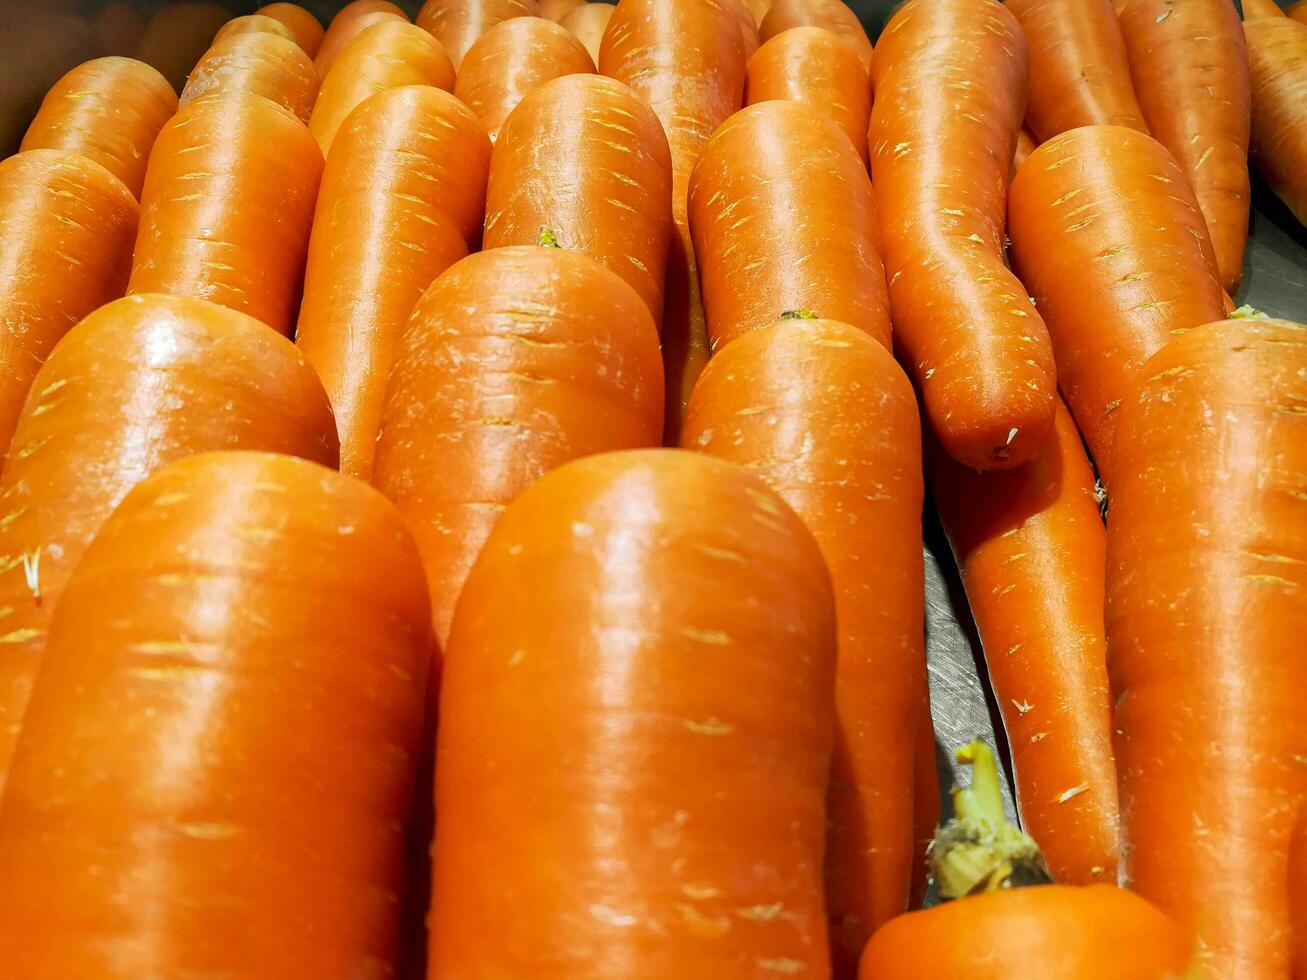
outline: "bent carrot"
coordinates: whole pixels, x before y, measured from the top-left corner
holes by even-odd
[[[177,95],[158,71],[142,62],[128,58],[106,57],[83,63],[63,76],[45,97],[22,142],[21,150],[54,149],[75,152],[95,161],[123,182],[134,196],[140,195],[149,154],[160,129],[177,110]]]
[[[511,112],[530,91],[555,78],[576,73],[594,74],[595,66],[583,45],[564,28],[540,17],[518,17],[499,23],[485,32],[469,49],[461,65],[453,92],[481,119],[493,142]]]
[[[719,128],[705,148],[689,183],[689,214],[705,307],[710,347],[715,350],[739,335],[773,322],[784,313],[802,310],[855,325],[887,348],[890,344],[889,306],[883,268],[875,243],[873,198],[865,167],[835,122],[796,103],[775,100],[743,109]]]
[[[370,4],[362,0],[357,1],[348,5],[331,21],[315,59],[315,65],[321,78],[325,79],[342,51],[364,30],[379,23],[392,22],[410,23],[407,15],[391,3]]]
[[[156,141],[142,196],[141,218],[128,292],[158,292],[209,300],[255,317],[284,334],[290,334],[299,294],[315,200],[322,168],[322,155],[303,124],[286,110],[264,98],[242,92],[197,99],[170,120]]]
[[[1065,133],[1039,146],[1016,176],[1010,192],[1009,228],[1015,265],[1047,323],[1057,356],[1059,382],[1105,484],[1110,488],[1115,415],[1140,366],[1169,340],[1175,331],[1224,317],[1224,301],[1205,224],[1182,171],[1163,146],[1142,133],[1118,127],[1086,127]]]
[[[1173,917],[1197,942],[1201,975],[1233,980],[1290,976],[1291,965],[1290,893],[1302,887],[1301,879],[1287,889],[1291,840],[1307,807],[1307,719],[1299,696],[1307,682],[1307,664],[1301,656],[1307,621],[1307,325],[1274,320],[1222,320],[1179,334],[1144,365],[1120,412],[1108,536],[1107,636],[1113,688],[1123,826],[1122,880]]]
[[[643,299],[655,324],[661,323],[667,251],[673,232],[671,209],[671,163],[666,137],[656,114],[625,85],[604,76],[574,75],[547,83],[526,97],[506,122],[492,157],[487,201],[484,244],[486,248],[537,243],[543,228],[562,246],[586,253],[625,280]]]
[[[508,508],[469,580],[451,638],[437,747],[431,978],[478,973],[555,980],[639,977],[829,976],[821,892],[824,795],[831,748],[834,631],[829,580],[819,550],[796,516],[762,482],[729,464],[692,453],[659,450],[609,454],[572,463],[541,480]]]
[[[564,15],[559,23],[576,37],[586,49],[597,67],[601,43],[615,9],[615,5],[602,2],[587,2]]]
[[[764,43],[748,61],[745,105],[772,100],[790,100],[827,115],[846,133],[866,165],[867,161],[867,132],[871,103],[870,81],[853,47],[831,31],[814,27],[799,27],[786,30]]]
[[[212,42],[215,34],[233,15],[227,7],[213,2],[181,2],[160,7],[146,23],[132,55],[157,69],[177,92],[181,90],[189,73]]]
[[[837,34],[853,47],[864,69],[870,73],[873,59],[873,46],[857,15],[841,0],[775,0],[758,23],[760,39],[764,43],[794,27],[807,26],[823,28]]]
[[[911,386],[889,352],[856,327],[834,321],[796,319],[767,325],[723,347],[708,364],[691,398],[682,444],[737,463],[769,484],[797,512],[822,548],[834,585],[838,642],[835,682],[836,737],[827,797],[826,902],[835,977],[855,977],[859,955],[873,930],[906,909],[913,858],[913,813],[917,738],[929,715],[922,712],[926,681],[923,635],[922,488],[920,424]],[[932,747],[930,781],[935,782]]]
[[[226,452],[199,455],[164,466],[127,495],[88,550],[60,601],[0,818],[0,872],[28,883],[0,898],[0,954],[18,975],[117,978],[156,976],[368,976],[395,960],[403,826],[412,794],[430,632],[417,550],[393,507],[372,488],[303,460],[270,453]]]
[[[342,472],[367,480],[370,476],[386,383],[404,327],[418,299],[437,276],[467,253],[466,224],[482,211],[491,148],[484,131],[471,112],[448,93],[425,86],[408,86],[383,92],[367,100],[344,122],[324,170],[310,245],[296,341],[321,378],[332,402],[340,435]]]
[[[303,7],[291,3],[277,2],[261,7],[254,13],[276,19],[290,30],[293,39],[304,51],[310,59],[314,58],[322,44],[325,32],[317,17]]]
[[[1054,363],[1046,329],[1021,283],[1004,265],[1002,254],[1008,176],[1021,116],[1026,75],[1024,43],[1016,18],[995,0],[911,0],[897,10],[882,34],[874,68],[875,92],[869,138],[877,214],[880,222],[896,343],[921,389],[930,425],[949,454],[973,469],[1008,469],[1032,457],[1051,434],[1056,396]]]
[[[456,70],[460,69],[463,58],[474,42],[493,26],[508,19],[539,15],[535,0],[427,0],[420,9],[415,23],[436,37],[446,49]]]
[[[1116,881],[1118,813],[1103,616],[1106,538],[1095,493],[1094,477],[1077,430],[1065,407],[1059,402],[1053,439],[1023,467],[1001,473],[980,474],[961,466],[934,447],[926,453],[932,495],[959,566],[1011,752],[1022,828],[1037,840],[1055,880],[1073,885]]]
[[[214,36],[213,44],[238,35],[268,33],[293,42],[295,37],[288,27],[277,19],[261,15],[246,15],[233,18],[223,25]]]
[[[40,149],[23,152],[0,162],[0,457],[7,451],[24,402],[38,369],[70,327],[105,303],[122,295],[126,287],[139,212],[135,199],[121,181],[89,158],[65,150]]]
[[[47,627],[68,577],[107,516],[128,491],[158,465],[192,453],[223,448],[252,448],[298,455],[333,466],[337,459],[337,441],[329,403],[312,369],[288,341],[248,317],[203,301],[154,295],[129,297],[102,306],[67,335],[38,373],[14,435],[10,456],[0,478],[0,604],[13,611],[5,618],[0,677],[0,791],[45,644]]]
[[[266,98],[278,104],[307,124],[318,94],[319,76],[305,52],[293,40],[264,33],[235,34],[216,42],[202,58],[191,73],[181,95],[179,106],[184,107],[196,99],[209,95],[245,92]]]
[[[573,10],[584,4],[587,0],[539,0],[537,7],[537,16],[547,19],[559,24],[565,16]]]
[[[1244,29],[1248,51],[1252,100],[1252,158],[1265,181],[1301,223],[1307,224],[1307,127],[1303,124],[1307,95],[1307,26],[1283,16],[1271,2],[1269,10],[1251,3],[1245,5]]]

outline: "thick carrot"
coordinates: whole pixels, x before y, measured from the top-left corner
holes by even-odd
[[[765,42],[794,27],[807,26],[823,28],[837,34],[853,46],[864,69],[870,73],[873,57],[873,46],[857,15],[841,0],[774,0],[759,23],[760,39]]]
[[[436,280],[420,300],[401,343],[387,390],[375,460],[374,481],[405,513],[422,550],[430,587],[436,636],[444,644],[456,600],[468,572],[505,505],[546,472],[571,459],[606,450],[656,445],[661,428],[662,389],[656,330],[640,297],[620,278],[589,257],[561,249],[521,246],[484,251],[458,262]]]
[[[587,0],[539,0],[537,7],[537,16],[558,23],[569,13],[573,10],[584,4]]]
[[[813,27],[798,27],[786,30],[763,44],[748,62],[745,101],[747,105],[770,100],[790,100],[827,115],[846,133],[866,165],[867,159],[867,132],[871,103],[870,79],[851,45],[829,30]]]
[[[825,789],[831,749],[834,636],[831,589],[820,551],[797,517],[763,483],[735,466],[697,454],[655,449],[579,460],[544,478],[508,508],[468,582],[451,637],[437,748],[431,979],[472,975],[579,980],[614,978],[829,977],[821,877]]]
[[[236,34],[216,42],[202,58],[191,73],[181,95],[180,106],[184,107],[194,100],[208,95],[244,92],[270,99],[307,123],[313,110],[319,87],[318,73],[305,52],[292,40],[265,33]]]
[[[656,114],[627,86],[604,76],[572,75],[547,83],[525,98],[505,124],[491,160],[484,242],[487,248],[536,243],[543,228],[563,247],[585,252],[622,278],[642,297],[655,324],[661,323],[667,251],[673,232],[671,209],[671,164],[667,141]]]
[[[326,156],[335,134],[351,111],[370,96],[385,89],[411,85],[426,85],[449,91],[454,88],[455,74],[449,56],[438,41],[423,29],[407,22],[387,20],[365,29],[341,52],[329,73],[325,76],[308,128]]]
[[[311,59],[315,57],[322,43],[325,33],[321,23],[312,13],[300,6],[291,3],[277,2],[258,8],[256,14],[276,19],[289,29],[293,38]]]
[[[380,977],[395,958],[404,820],[412,797],[429,639],[427,605],[418,553],[396,510],[375,489],[309,462],[272,453],[215,451],[168,464],[131,491],[106,522],[69,583],[54,621],[0,818],[0,874],[25,884],[0,896],[0,955],[15,976],[126,978],[195,976]]]
[[[0,482],[0,603],[6,609],[0,659],[0,789],[45,644],[47,627],[70,573],[107,516],[128,491],[158,465],[192,453],[222,448],[250,448],[295,454],[333,466],[337,458],[337,440],[328,400],[310,366],[288,341],[247,316],[195,299],[136,295],[103,306],[69,333],[38,373],[18,426]]]
[[[1250,94],[1247,50],[1239,18],[1230,0],[1190,0],[1180,5],[1161,0],[1123,0],[1117,12],[1126,43],[1135,89],[1152,135],[1167,147],[1184,171],[1209,228],[1223,288],[1232,293],[1240,282],[1248,227],[1249,187],[1247,159],[1250,133]]]
[[[196,100],[170,120],[155,143],[142,196],[142,210],[129,287],[131,293],[159,292],[208,300],[251,315],[286,335],[292,331],[323,158],[300,120],[271,101],[248,93],[235,92]]]
[[[460,68],[462,60],[474,42],[494,25],[512,18],[534,16],[538,14],[535,0],[427,0],[417,15],[416,24],[434,35],[447,50],[456,70]]]
[[[426,86],[408,86],[383,92],[367,100],[344,122],[324,170],[310,246],[296,343],[318,372],[332,401],[341,440],[341,471],[370,480],[385,386],[404,327],[418,299],[436,277],[468,252],[467,221],[482,214],[491,147],[484,131],[471,112],[448,93]]]
[[[747,59],[737,17],[714,0],[622,0],[605,33],[599,61],[600,72],[628,84],[654,109],[668,137],[673,171],[672,206],[676,230],[669,252],[662,332],[666,401],[666,439],[674,445],[678,440],[684,409],[694,384],[708,357],[707,331],[686,210],[689,178],[710,135],[742,105]]]
[[[929,424],[951,456],[975,469],[1007,469],[1032,457],[1051,434],[1056,396],[1054,363],[1046,329],[1021,283],[1004,265],[1002,254],[1008,177],[1021,117],[1026,81],[1025,43],[1015,17],[995,0],[910,0],[897,11],[882,34],[874,68],[875,97],[869,134],[873,181],[882,237],[896,341],[922,392]]]
[[[951,460],[935,446],[927,455],[932,495],[961,570],[970,608],[983,644],[990,681],[1002,716],[1015,772],[1022,827],[1038,841],[1056,881],[1073,884],[1116,881],[1118,814],[1103,617],[1105,558],[1105,534],[1095,493],[1094,477],[1077,430],[1067,410],[1059,402],[1053,440],[1023,467],[1001,473],[975,473]]]
[[[584,46],[595,64],[599,64],[599,52],[603,36],[615,10],[615,5],[602,2],[587,2],[564,15],[559,23],[576,37]]]
[[[121,181],[89,158],[66,150],[29,150],[0,162],[0,458],[7,451],[24,402],[38,369],[70,327],[105,303],[122,295],[126,287],[139,210],[135,199]]]
[[[400,9],[389,3],[371,4],[363,0],[348,5],[331,21],[315,59],[315,65],[321,78],[325,78],[342,51],[364,30],[376,24],[387,22],[409,22],[408,18]]]
[[[705,306],[710,347],[715,350],[742,334],[773,322],[784,313],[799,311],[855,325],[887,348],[890,344],[889,302],[886,293],[884,271],[875,243],[873,194],[864,165],[837,123],[795,102],[774,101],[754,105],[736,114],[716,132],[704,150],[689,184],[689,216]]]
[[[496,139],[507,117],[529,92],[550,80],[575,73],[593,74],[596,66],[582,44],[564,28],[540,17],[520,17],[504,21],[487,30],[469,49],[460,67],[454,92],[481,120],[492,140]]]
[[[248,34],[268,33],[294,42],[294,35],[287,26],[277,19],[261,15],[246,15],[234,18],[223,25],[215,34],[213,40],[214,44],[234,36]]]
[[[21,150],[56,149],[79,153],[106,168],[136,196],[140,194],[149,153],[160,129],[177,110],[177,96],[165,78],[149,65],[128,58],[108,57],[86,62],[64,75],[46,96],[23,139]]]
[[[858,957],[874,929],[907,907],[913,856],[913,816],[916,750],[926,689],[923,637],[922,487],[920,424],[912,387],[889,352],[856,327],[834,321],[794,319],[765,326],[725,346],[712,358],[691,398],[682,444],[737,463],[763,479],[796,511],[821,546],[835,589],[838,648],[835,683],[836,735],[827,801],[826,900],[835,977],[856,977]]]
[[[1283,16],[1270,0],[1264,5],[1255,5],[1251,1],[1244,6],[1245,20],[1243,26],[1247,43],[1252,99],[1252,158],[1265,181],[1289,208],[1301,224],[1307,224],[1307,85],[1307,25]]]
[[[212,42],[215,34],[232,16],[231,11],[221,4],[202,0],[190,0],[160,7],[146,23],[132,55],[157,69],[178,92],[183,87],[189,73]]]
[[[1115,414],[1141,365],[1179,330],[1224,317],[1224,300],[1205,223],[1182,171],[1164,147],[1144,134],[1119,127],[1086,127],[1057,136],[1034,151],[1011,184],[1009,224],[1014,262],[1047,324],[1056,350],[1059,382],[1105,484],[1110,482]]]
[[[1307,669],[1302,655],[1307,613],[1307,326],[1284,321],[1222,320],[1180,334],[1144,365],[1120,412],[1108,532],[1107,623],[1123,822],[1122,880],[1175,918],[1197,940],[1203,976],[1248,980],[1290,976],[1292,923],[1288,882],[1290,842],[1307,808],[1307,719],[1301,704]]]

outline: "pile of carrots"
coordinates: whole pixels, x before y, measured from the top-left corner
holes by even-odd
[[[170,977],[329,978],[1283,980],[1307,979],[1307,471],[1307,326],[1234,305],[1244,263],[1252,165],[1299,221],[1307,221],[1307,4],[1214,0],[906,0],[874,44],[840,0],[428,0],[414,19],[387,0],[354,0],[327,24],[288,2],[231,19],[212,3],[177,3],[133,27],[131,7],[109,4],[101,32],[135,53],[87,60],[53,85],[0,180],[0,974],[24,980]],[[929,494],[957,559],[1006,733],[1021,827],[1004,818],[991,748],[960,747],[974,774],[942,825],[924,650],[922,514]]]

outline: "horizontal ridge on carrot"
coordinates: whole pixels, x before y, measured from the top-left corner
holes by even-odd
[[[181,95],[180,107],[209,94],[228,94],[239,91],[268,98],[307,123],[312,112],[319,88],[318,73],[307,55],[293,40],[265,33],[236,34],[216,42],[201,59],[191,73]]]

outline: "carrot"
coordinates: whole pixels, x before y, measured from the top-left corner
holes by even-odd
[[[1011,173],[1013,177],[1025,162],[1033,151],[1037,148],[1038,144],[1024,125],[1019,131],[1013,158]]]
[[[1223,317],[1224,295],[1215,274],[1215,262],[1204,221],[1180,168],[1163,146],[1141,133],[1118,127],[1086,127],[1057,136],[1033,152],[1012,183],[1009,206],[1009,228],[1015,265],[1047,323],[1057,355],[1059,382],[1104,482],[1110,487],[1115,414],[1141,365],[1177,331]]]
[[[744,0],[745,4],[748,8],[753,17],[756,24],[760,25],[771,5],[771,0]]]
[[[883,268],[875,245],[873,192],[859,157],[835,122],[794,102],[776,101],[754,105],[736,114],[716,132],[704,150],[689,184],[690,225],[700,272],[710,346],[714,350],[745,332],[767,325],[785,313],[803,310],[858,326],[887,348],[890,344],[889,308]]]
[[[208,95],[244,92],[264,97],[278,104],[307,124],[318,94],[319,78],[316,70],[304,51],[293,40],[264,33],[238,34],[216,42],[202,58],[191,73],[181,95],[180,106],[184,107],[194,100]]]
[[[584,4],[587,0],[539,0],[537,7],[537,16],[558,23],[570,12]]]
[[[471,112],[450,94],[423,85],[386,90],[365,101],[348,119],[338,134],[324,171],[310,246],[296,341],[323,381],[334,408],[341,439],[342,472],[369,480],[386,383],[399,340],[415,304],[437,275],[468,253],[467,222],[482,213],[491,147],[484,131]]]
[[[520,17],[504,21],[489,29],[469,49],[460,68],[454,92],[480,119],[493,140],[497,138],[504,121],[526,94],[549,80],[575,73],[594,74],[594,63],[582,44],[564,28],[540,17]]]
[[[1301,23],[1307,24],[1307,0],[1298,0],[1298,2],[1291,4],[1285,11],[1289,17]]]
[[[158,292],[207,299],[255,317],[284,334],[291,333],[323,158],[300,120],[267,99],[242,92],[197,99],[170,120],[156,141],[142,196],[141,218],[128,292]]]
[[[921,438],[916,401],[911,386],[888,350],[856,327],[834,321],[794,319],[762,327],[724,346],[709,363],[691,398],[682,444],[728,460],[761,477],[797,512],[820,545],[832,577],[839,631],[835,681],[836,738],[827,798],[826,897],[835,977],[856,977],[859,954],[875,928],[907,907],[913,855],[913,813],[917,738],[922,727],[926,680],[923,640],[923,603]]]
[[[364,0],[357,0],[341,10],[329,25],[315,59],[315,65],[321,78],[325,78],[342,51],[364,30],[379,23],[392,22],[410,23],[402,10],[389,3],[372,4]]]
[[[746,61],[755,53],[760,43],[758,24],[746,0],[721,0],[738,23]]]
[[[0,366],[0,457],[7,451],[25,398],[40,367],[62,336],[83,317],[125,292],[139,210],[135,199],[121,181],[89,158],[64,150],[40,149],[23,152],[0,162]]]
[[[1294,837],[1290,858],[1289,878],[1290,914],[1293,925],[1293,951],[1294,977],[1307,977],[1307,892],[1297,884],[1307,879],[1307,814],[1305,814]]]
[[[443,646],[461,584],[505,505],[544,473],[569,460],[605,450],[656,445],[661,424],[661,380],[656,331],[640,298],[624,281],[587,256],[559,249],[524,246],[482,251],[455,264],[432,284],[416,307],[397,354],[387,390],[372,482],[398,504],[414,530],[428,574],[436,636]]]
[[[1036,843],[1004,819],[993,755],[983,743],[974,743],[958,752],[958,760],[974,764],[972,787],[952,790],[958,817],[938,833],[931,864],[946,900],[942,905],[895,918],[874,935],[862,956],[861,980],[902,977],[917,980],[955,980],[960,977],[1033,978],[1044,980],[1154,980],[1189,975],[1190,948],[1178,926],[1145,900],[1124,889],[1102,883],[1081,887],[1049,884]]]
[[[1290,976],[1292,922],[1290,918],[1289,853],[1297,823],[1307,811],[1307,718],[1299,704],[1307,673],[1301,654],[1307,615],[1307,326],[1284,321],[1222,320],[1179,334],[1144,365],[1120,412],[1108,536],[1107,636],[1113,688],[1123,826],[1123,881],[1168,913],[1197,941],[1203,975],[1231,980]]]
[[[277,2],[258,8],[256,14],[276,19],[290,30],[292,37],[311,59],[316,55],[322,43],[325,33],[321,24],[314,15],[302,7],[291,3]]]
[[[84,63],[65,74],[46,96],[23,139],[21,150],[54,149],[74,152],[95,161],[124,183],[134,196],[140,195],[149,152],[160,129],[177,110],[177,96],[168,83],[154,68],[129,58],[106,57]]]
[[[1268,0],[1269,9],[1250,0],[1245,6],[1244,29],[1248,52],[1252,101],[1252,137],[1253,159],[1265,181],[1301,223],[1307,224],[1307,127],[1304,123],[1304,101],[1307,97],[1307,26],[1283,16]]]
[[[454,88],[455,74],[449,57],[438,41],[422,28],[404,22],[386,21],[366,28],[341,52],[332,69],[325,77],[309,125],[309,130],[317,140],[325,156],[337,131],[351,111],[371,95],[383,90],[408,85],[426,85],[449,91]]]
[[[169,463],[132,490],[106,522],[69,583],[56,614],[0,819],[0,870],[25,884],[0,896],[0,954],[16,975],[115,978],[158,976],[379,976],[395,956],[403,826],[412,794],[430,631],[418,552],[392,505],[368,486],[306,461],[270,453],[219,451]]]
[[[814,27],[796,27],[780,33],[761,46],[748,62],[745,101],[747,105],[770,100],[792,100],[831,117],[848,136],[866,165],[867,161],[867,132],[871,103],[871,94],[869,78],[853,47],[831,31]]]
[[[869,139],[876,206],[881,228],[896,342],[923,395],[927,418],[948,453],[973,469],[998,469],[1016,466],[1033,456],[1050,436],[1056,397],[1054,364],[1046,330],[1023,287],[1002,263],[1004,216],[1009,170],[1020,122],[1025,86],[1024,42],[1017,20],[996,0],[911,0],[897,10],[882,34],[874,68],[875,92]]]
[[[794,27],[805,26],[819,27],[833,32],[853,46],[864,69],[870,73],[873,56],[873,46],[856,14],[840,0],[774,0],[759,23],[760,39],[765,42]]]
[[[1229,0],[1192,0],[1178,5],[1162,0],[1124,0],[1118,12],[1136,92],[1152,134],[1171,152],[1185,173],[1208,226],[1223,287],[1233,293],[1240,281],[1248,226],[1249,188],[1247,160],[1250,126],[1250,100],[1247,52],[1238,16]]]
[[[484,975],[579,980],[598,978],[829,977],[821,891],[824,797],[831,747],[834,632],[830,583],[818,548],[793,512],[760,481],[734,466],[696,454],[657,450],[609,454],[572,463],[540,481],[508,508],[467,584],[451,638],[438,737],[430,977]]]
[[[595,64],[598,65],[600,45],[616,6],[612,4],[601,2],[587,2],[564,15],[559,23],[576,37],[584,46]]]
[[[193,67],[211,44],[215,34],[231,17],[231,11],[222,5],[212,2],[181,2],[160,7],[146,23],[134,51],[134,57],[154,67],[166,78],[176,91],[180,91]]]
[[[1039,842],[1055,880],[1075,885],[1116,880],[1118,813],[1103,619],[1105,535],[1095,494],[1094,477],[1075,424],[1059,402],[1053,439],[1030,462],[1009,472],[979,474],[952,461],[936,448],[926,453],[932,495],[956,557],[984,649],[990,680],[1006,729],[1016,780],[1022,827]]]
[[[625,280],[643,299],[655,324],[661,322],[667,250],[673,231],[671,212],[671,164],[667,141],[656,114],[625,85],[603,76],[571,75],[547,83],[524,98],[505,124],[491,160],[485,227],[485,248],[536,243],[543,228],[562,246],[586,253]]]
[[[6,775],[23,714],[46,641],[46,630],[68,577],[107,516],[128,491],[158,465],[191,453],[221,448],[250,448],[295,454],[333,466],[337,458],[336,435],[327,398],[311,368],[288,341],[248,317],[203,301],[161,296],[135,296],[103,305],[68,334],[38,373],[18,425],[0,483],[0,606],[10,609],[0,641],[0,790]]]
[[[427,0],[417,15],[416,24],[434,35],[448,51],[456,70],[460,68],[462,60],[474,42],[493,26],[508,19],[538,15],[536,0]]]
[[[212,44],[240,35],[269,33],[294,42],[294,35],[287,26],[277,19],[260,15],[247,15],[234,18],[223,25],[214,36]]]
[[[662,331],[666,403],[666,439],[675,445],[690,392],[708,356],[707,332],[696,264],[688,224],[687,199],[689,178],[710,135],[742,105],[747,60],[737,17],[714,0],[622,0],[604,37],[599,63],[600,72],[627,84],[654,109],[667,135],[673,170],[672,208],[676,231],[669,250]]]

